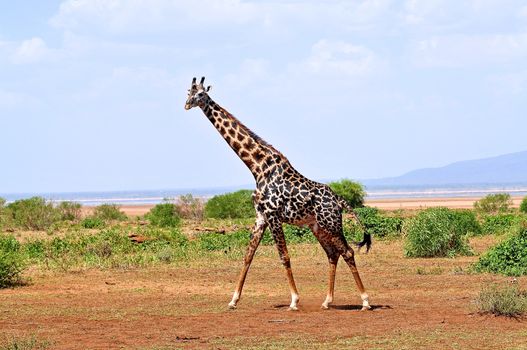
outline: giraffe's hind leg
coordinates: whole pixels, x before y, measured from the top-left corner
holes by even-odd
[[[321,306],[322,309],[329,309],[329,305],[333,302],[334,296],[335,277],[337,265],[340,255],[331,242],[331,236],[327,232],[323,230],[316,224],[310,226],[313,233],[323,248],[328,258],[329,268],[328,285],[328,289],[326,297],[324,301]]]
[[[365,289],[356,266],[354,257],[354,253],[353,249],[346,245],[347,247],[341,255],[348,265],[351,271],[355,281],[358,289],[361,294],[362,304],[362,310],[369,310],[372,308],[369,304],[369,297],[365,290]]]
[[[247,274],[255,253],[258,247],[263,236],[263,234],[267,226],[264,217],[261,213],[257,213],[257,218],[255,226],[253,230],[249,245],[246,252],[244,259],[244,265],[240,274],[236,288],[231,301],[228,305],[230,309],[235,309],[238,301],[240,299],[243,287]]]

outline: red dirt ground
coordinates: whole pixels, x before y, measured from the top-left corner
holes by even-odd
[[[136,270],[94,270],[71,273],[48,273],[30,272],[31,283],[27,286],[0,291],[0,335],[23,337],[33,336],[51,342],[50,349],[150,349],[197,348],[230,349],[234,348],[275,349],[285,348],[424,349],[527,349],[527,321],[476,314],[473,302],[482,286],[488,282],[510,283],[507,277],[467,273],[467,268],[478,257],[465,257],[453,259],[407,259],[403,257],[401,242],[376,242],[371,254],[357,254],[359,270],[369,291],[374,311],[360,312],[360,299],[348,269],[341,260],[337,274],[335,305],[329,311],[319,309],[325,295],[327,263],[321,248],[315,245],[294,245],[290,247],[293,269],[301,297],[298,312],[286,311],[289,300],[286,278],[273,247],[262,247],[254,260],[238,310],[230,311],[226,307],[242,262],[222,258]],[[471,240],[477,253],[494,243],[492,237]],[[525,286],[527,279],[521,277],[518,282]]]

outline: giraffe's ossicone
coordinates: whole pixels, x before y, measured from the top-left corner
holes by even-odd
[[[229,304],[229,308],[235,308],[240,297],[246,276],[256,250],[262,238],[265,229],[269,228],[277,247],[281,261],[286,270],[291,293],[290,310],[296,310],[299,297],[292,273],[290,260],[282,227],[283,223],[309,227],[317,238],[327,255],[329,262],[329,279],[328,292],[322,308],[327,309],[333,300],[336,265],[341,255],[349,267],[361,294],[363,310],[370,309],[369,301],[355,264],[353,249],[349,246],[343,234],[342,221],[342,210],[348,208],[346,202],[339,197],[326,185],[307,179],[292,166],[285,156],[250,130],[231,114],[212,100],[208,94],[210,87],[204,87],[204,76],[198,85],[193,78],[185,106],[186,110],[199,106],[210,121],[249,169],[255,178],[256,186],[253,197],[257,218],[245,257],[243,267],[232,300]],[[358,246],[367,245],[368,250],[371,243],[370,235],[365,232],[364,240]]]

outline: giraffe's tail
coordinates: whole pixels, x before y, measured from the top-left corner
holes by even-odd
[[[369,233],[368,232],[366,227],[361,222],[351,206],[349,205],[347,201],[340,197],[338,197],[339,204],[342,210],[344,210],[348,212],[352,215],[355,220],[363,230],[364,234],[363,240],[360,242],[356,243],[357,246],[359,250],[364,246],[366,246],[366,252],[369,252],[370,249],[372,244],[371,234]]]

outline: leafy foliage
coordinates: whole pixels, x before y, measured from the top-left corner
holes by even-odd
[[[8,205],[7,207],[10,211],[15,225],[22,228],[32,230],[46,230],[61,219],[60,214],[51,203],[47,202],[44,198],[40,197],[31,197],[33,198],[18,200]]]
[[[447,208],[429,208],[421,212],[405,223],[403,230],[406,237],[405,248],[405,255],[409,257],[440,257],[460,255],[471,255],[471,250],[467,242],[467,234],[463,225],[461,225],[456,212]]]
[[[363,207],[361,208],[356,208],[354,211],[359,219],[361,223],[364,227],[370,234],[374,234],[379,237],[384,237],[388,235],[399,235],[401,232],[403,223],[403,219],[399,217],[391,217],[382,215],[380,211],[376,208],[372,207]]]
[[[61,220],[70,221],[77,221],[80,219],[81,215],[81,204],[79,203],[67,201],[64,201],[59,203],[56,208],[60,214]]]
[[[454,211],[454,214],[456,222],[456,226],[461,232],[470,236],[474,236],[482,234],[482,227],[473,211],[460,209]]]
[[[252,199],[252,191],[248,190],[242,190],[234,192],[215,196],[208,200],[205,206],[205,216],[209,218],[225,219],[228,218],[247,218],[255,216],[255,211]]]
[[[10,287],[20,283],[20,275],[24,268],[23,259],[19,253],[20,245],[18,241],[11,235],[0,235],[0,288]]]
[[[517,284],[509,284],[503,287],[499,287],[494,284],[485,287],[481,290],[476,301],[476,305],[481,313],[489,313],[498,316],[519,317],[526,313],[527,313],[527,292],[521,291]]]
[[[146,216],[152,225],[160,227],[177,227],[180,222],[180,218],[176,206],[172,203],[161,203],[153,207]]]
[[[101,219],[97,217],[90,216],[85,218],[80,222],[80,226],[87,229],[94,229],[103,228],[106,226],[105,222]]]
[[[525,213],[527,213],[527,196],[525,197],[524,197],[521,203],[519,208],[520,212]]]
[[[360,183],[352,181],[348,179],[344,179],[339,181],[329,183],[330,188],[338,195],[348,202],[351,207],[354,208],[362,207],[364,202],[365,191],[363,187]]]
[[[103,204],[98,206],[94,210],[93,217],[98,218],[104,221],[122,221],[127,219],[127,216],[120,209],[118,205],[114,204]]]
[[[474,203],[474,207],[478,212],[487,213],[493,213],[504,212],[508,211],[512,204],[512,200],[510,194],[506,193],[500,193],[496,194],[490,194],[479,200]]]
[[[514,276],[527,275],[527,226],[521,226],[514,235],[492,248],[483,255],[479,259],[475,266],[476,271],[497,273],[507,275]]]
[[[489,215],[484,217],[482,227],[482,234],[501,234],[509,232],[515,229],[519,226],[522,221],[527,221],[527,218],[521,215],[517,215],[512,213],[503,213],[495,215]]]

